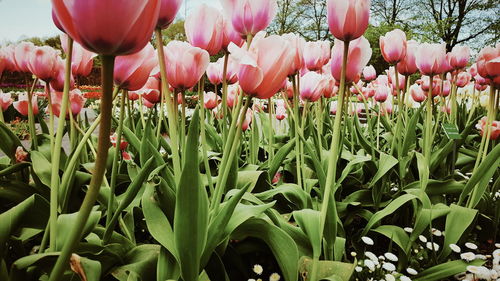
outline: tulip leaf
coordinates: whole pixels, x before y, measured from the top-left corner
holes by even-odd
[[[446,235],[445,236],[443,249],[440,255],[440,258],[445,258],[451,253],[451,249],[448,245],[457,243],[464,233],[474,220],[476,216],[478,211],[474,209],[467,208],[452,204],[450,207],[450,211],[448,214],[446,219],[445,230]]]

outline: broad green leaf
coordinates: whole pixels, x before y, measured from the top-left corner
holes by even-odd
[[[467,208],[452,204],[450,207],[450,211],[447,216],[446,221],[445,230],[446,236],[445,234],[444,244],[442,248],[443,249],[439,257],[445,259],[451,252],[450,244],[456,244],[470,225],[474,220],[476,216],[478,211],[474,209]]]
[[[49,188],[51,185],[51,169],[52,165],[51,164],[40,152],[36,151],[32,151],[31,153],[31,157],[33,169],[35,173],[44,185],[48,186]]]
[[[281,147],[271,160],[269,168],[269,172],[268,172],[270,177],[274,177],[279,168],[283,163],[284,160],[290,153],[295,146],[295,139],[292,139],[286,144]]]
[[[382,225],[377,228],[371,230],[377,232],[385,236],[394,242],[404,251],[406,251],[406,246],[407,246],[409,242],[409,238],[406,232],[401,227],[394,225]]]
[[[61,250],[66,241],[67,237],[71,230],[74,226],[74,222],[76,221],[78,213],[73,213],[71,214],[62,214],[58,216],[57,221],[57,250]],[[81,237],[85,237],[94,230],[95,227],[101,218],[101,213],[102,212],[98,211],[91,212],[83,230]]]
[[[417,164],[419,173],[420,185],[421,190],[425,191],[429,180],[429,168],[427,162],[427,161],[424,156],[420,153],[416,152],[415,154],[417,159]]]
[[[123,264],[111,270],[111,274],[117,279],[121,281],[127,281],[130,275],[134,275],[141,278],[138,280],[155,280],[156,276],[156,269],[157,261],[160,251],[160,245],[155,245],[145,244],[136,247],[132,249],[123,257]]]
[[[298,209],[311,208],[312,206],[312,201],[311,196],[296,184],[290,184],[286,183],[279,186],[275,188],[261,193],[255,194],[256,197],[264,201],[270,200],[279,194],[283,195],[289,202],[294,204]]]
[[[376,173],[370,183],[370,186],[372,186],[385,175],[398,163],[398,160],[392,156],[384,153],[380,153],[380,160],[378,164],[378,168]]]
[[[414,113],[406,127],[406,132],[404,136],[404,139],[402,147],[400,154],[402,156],[408,155],[408,153],[410,150],[411,145],[416,143],[416,133],[417,123],[420,118],[420,116],[421,112],[424,107],[425,106],[420,106],[418,110]]]
[[[321,254],[321,244],[322,236],[319,231],[320,225],[320,212],[310,209],[304,209],[302,210],[293,212],[293,216],[300,227],[308,237],[312,247],[314,256],[319,257]]]
[[[11,158],[14,163],[15,161],[15,154],[16,148],[20,146],[23,147],[20,141],[12,131],[2,122],[0,122],[0,150],[2,150],[5,154]]]
[[[199,142],[199,113],[197,109],[192,118],[186,143],[186,149],[183,156],[185,162],[178,186],[174,222],[174,238],[181,270],[181,274],[184,281],[197,281],[200,271],[200,260],[206,244],[208,225],[208,197],[205,189],[201,184],[198,159]]]
[[[357,263],[352,264],[334,261],[319,261],[318,276],[319,280],[336,280],[347,281],[351,280],[353,274]],[[310,281],[307,277],[310,276],[310,272],[312,267],[312,259],[308,257],[302,257],[299,262],[299,272],[301,277],[302,275],[303,280]]]

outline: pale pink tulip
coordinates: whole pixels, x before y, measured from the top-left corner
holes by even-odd
[[[362,72],[364,77],[365,81],[369,82],[373,80],[377,77],[375,68],[371,65],[365,67]]]
[[[472,77],[471,76],[468,72],[460,72],[457,76],[456,81],[456,85],[461,88],[464,87],[469,84],[470,81]]]
[[[220,98],[220,96],[219,96],[213,92],[206,92],[208,93],[204,93],[204,107],[207,109],[211,110],[218,106]]]
[[[427,95],[418,84],[413,84],[410,88],[410,93],[413,100],[420,103],[426,100]]]
[[[93,59],[98,55],[94,53],[89,51],[88,51],[81,46],[78,42],[73,42],[72,55],[72,74],[75,76],[87,76],[91,73],[93,66]],[[60,37],[61,46],[66,54],[68,53],[67,40],[67,34],[61,34]]]
[[[157,64],[157,59],[155,55],[155,51],[152,45],[148,43],[142,50],[134,54],[125,56],[120,56],[116,57],[114,69],[114,82],[116,86],[122,89],[133,91],[141,89],[146,83],[153,69]]]
[[[298,35],[292,33],[288,33],[281,36],[290,43],[290,49],[294,58],[293,63],[288,74],[292,75],[298,72],[304,65],[304,53],[305,43],[306,45],[305,39]],[[328,47],[328,49],[328,54],[330,51]],[[328,60],[329,59],[329,55],[327,59]]]
[[[104,1],[100,0],[75,0],[71,1],[63,0],[52,0],[53,10],[62,27],[69,36],[82,45],[86,49],[99,54],[116,56],[132,54],[141,50],[149,42],[154,29],[157,24],[160,11],[161,0],[137,0],[133,1],[111,0]]]
[[[22,72],[30,72],[29,65],[29,63],[31,55],[35,48],[34,44],[30,42],[20,42],[22,43],[17,44],[14,49],[14,60],[16,65],[17,71]]]
[[[275,116],[277,120],[281,121],[287,118],[287,110],[285,106],[285,102],[282,100],[276,100],[276,112]]]
[[[2,59],[1,59],[4,66],[4,70],[6,70],[12,72],[18,71],[17,66],[15,62],[15,54],[14,56],[15,50],[15,45],[10,44],[4,47],[0,48],[0,52]]]
[[[470,48],[467,46],[456,46],[452,48],[451,54],[450,63],[453,68],[458,69],[465,68],[470,58]]]
[[[224,32],[223,29],[223,17],[219,10],[205,4],[200,4],[194,11],[190,13],[185,22],[184,27],[186,33],[187,41],[192,45],[204,49],[211,55],[215,55],[219,53],[222,48]]]
[[[69,92],[69,102],[71,110],[72,116],[76,116],[80,113],[84,106],[86,100],[79,89],[76,89]],[[56,117],[60,115],[61,104],[63,96],[63,92],[56,91],[51,93],[52,110]],[[66,111],[66,119],[68,119],[70,112]]]
[[[324,86],[323,89],[322,96],[326,98],[330,98],[336,95],[338,91],[338,87],[336,86],[336,82],[334,78],[330,75],[323,75],[322,77]]]
[[[56,69],[56,73],[54,77],[50,82],[50,87],[57,91],[63,92],[62,91],[64,90],[65,74],[65,61],[63,61],[61,57],[58,57],[57,60],[56,65],[57,63]],[[73,75],[70,75],[70,90],[75,88],[75,83]]]
[[[405,56],[397,65],[398,72],[406,76],[412,75],[412,74],[416,73],[418,69],[416,65],[416,53],[419,46],[417,42],[410,39],[407,43],[406,54]]]
[[[28,94],[26,93],[20,93],[18,97],[18,101],[13,102],[14,107],[20,114],[24,116],[28,116]],[[39,111],[37,98],[36,94],[32,96],[32,101],[31,101],[33,109],[33,115],[37,115]]]
[[[375,101],[380,102],[385,102],[387,99],[392,90],[390,87],[391,86],[382,85],[378,85],[375,91],[375,95],[373,97]]]
[[[223,81],[224,62],[224,58],[220,58],[217,62],[211,63],[210,62],[206,70],[209,81],[214,85],[220,85]],[[229,56],[226,74],[226,80],[228,84],[233,84],[237,82],[237,66],[231,55]]]
[[[231,21],[233,27],[235,31],[239,32],[242,36],[246,37],[250,35],[252,36],[265,29],[266,29],[276,15],[278,7],[276,0],[221,0],[222,5]]]
[[[346,74],[346,82],[356,82],[359,78],[362,70],[370,60],[372,54],[372,50],[368,41],[365,37],[361,37],[357,39],[352,41],[349,46],[348,55]],[[332,52],[331,72],[333,77],[338,81],[342,80],[341,79],[341,72],[344,48],[344,42],[336,39]]]
[[[446,50],[444,44],[435,44],[423,43],[418,47],[416,54],[416,64],[422,75],[434,75],[443,73],[447,65]]]
[[[6,111],[10,106],[11,104],[12,106],[13,100],[11,96],[11,93],[3,93],[1,90],[0,93],[0,107],[2,111]]]
[[[391,66],[387,72],[387,76],[390,84],[392,84],[394,89],[396,90],[397,89],[396,85],[395,68]],[[405,89],[406,77],[400,73],[398,73],[398,85],[400,90],[404,90]]]
[[[497,79],[500,75],[500,54],[499,56],[485,63],[486,73],[487,71],[488,76],[492,78],[493,79]]]
[[[324,81],[322,75],[315,72],[309,72],[302,77],[301,76],[300,89],[300,98],[305,101],[314,102],[318,100],[322,96],[324,89]]]
[[[223,42],[222,46],[225,51],[228,47],[231,42],[240,47],[245,43],[245,41],[242,37],[241,34],[234,30],[234,28],[232,25],[231,21],[224,18],[223,23],[223,30],[224,28],[223,37]]]
[[[47,46],[41,47],[35,47],[31,53],[28,62],[28,68],[33,75],[37,76],[41,80],[48,82],[53,79],[57,78],[59,70],[58,61],[59,56],[57,51],[51,47]]]
[[[447,80],[444,80],[442,85],[442,87],[440,95],[445,97],[449,95],[451,90],[451,82]]]
[[[490,136],[490,140],[495,140],[499,138],[500,136],[500,121],[493,121],[490,127],[491,131]],[[477,126],[476,124],[476,129],[478,129],[480,131],[480,135],[483,136],[484,132],[485,134],[487,123],[487,117],[483,117],[483,118],[479,120]]]
[[[337,101],[332,101],[330,104],[330,114],[332,115],[336,115],[337,111]]]
[[[239,83],[244,93],[262,99],[266,99],[271,97],[278,92],[287,76],[294,59],[290,51],[290,46],[288,42],[278,35],[273,35],[268,37],[257,40],[252,44],[253,47],[248,50],[240,48],[233,44],[229,45],[229,50],[239,64],[238,77]]]
[[[178,11],[180,8],[183,1],[181,0],[161,0],[161,5],[158,19],[157,24],[157,28],[164,29],[166,29],[174,20]]]
[[[187,42],[171,41],[165,48],[168,83],[174,88],[180,90],[185,90],[193,87],[198,82],[205,72],[209,63],[209,56],[208,52],[198,47],[194,47]]]
[[[23,147],[22,146],[18,146],[16,149],[15,154],[16,163],[20,163],[25,162],[27,161],[29,157],[29,153],[25,151]]]
[[[241,89],[238,84],[228,85],[227,100],[226,100],[228,108],[229,107],[232,108],[238,103],[238,99],[241,94]]]
[[[252,124],[253,116],[253,111],[250,109],[248,109],[246,113],[245,118],[242,124],[242,130],[245,131],[249,129],[251,122]]]
[[[317,71],[321,69],[324,64],[328,63],[330,56],[330,43],[326,41],[318,41],[314,42],[305,42],[303,53],[304,63],[307,69],[311,71]]]
[[[138,91],[142,95],[143,99],[147,100],[149,103],[154,104],[158,103],[160,101],[161,93],[160,91],[161,87],[160,82],[157,78],[153,77],[149,77],[146,83],[143,87],[143,88]]]
[[[500,56],[500,47],[496,48],[490,47],[489,46],[484,48],[479,52],[476,62],[477,67],[477,71],[479,75],[485,78],[493,79],[496,75],[494,75],[496,71],[497,76],[499,72],[498,67],[496,69],[494,66],[498,66],[498,61],[497,64],[493,63],[491,69],[490,67],[491,73],[487,69],[486,65],[491,61],[496,59],[496,58]]]
[[[362,36],[368,27],[370,12],[370,0],[327,0],[327,18],[330,31],[335,38],[344,41],[350,41],[358,38]]]
[[[403,31],[399,29],[395,29],[385,34],[385,36],[381,36],[379,41],[380,45],[381,52],[386,62],[390,64],[396,64],[404,59],[406,55],[407,50],[407,44],[406,35]]]

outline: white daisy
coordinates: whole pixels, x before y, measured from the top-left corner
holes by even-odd
[[[400,275],[400,280],[403,281],[410,281],[412,280],[408,277],[404,275],[402,275],[401,277]]]
[[[394,264],[387,262],[388,263],[383,263],[382,268],[386,270],[391,272],[396,270],[396,268]]]
[[[413,232],[413,228],[409,227],[406,227],[405,226],[404,231],[408,233],[412,233]]]
[[[269,281],[278,281],[282,278],[281,277],[278,273],[274,273],[269,277]]]
[[[360,272],[362,271],[362,267],[358,266],[356,266],[355,269],[355,271],[359,273]]]
[[[367,259],[364,261],[364,265],[371,271],[374,271],[375,269],[375,265],[373,261],[369,259]]]
[[[429,250],[438,251],[440,247],[439,246],[437,243],[433,242],[428,242],[427,241],[426,246]]]
[[[398,257],[392,253],[388,252],[389,253],[385,253],[384,255],[387,259],[391,261],[396,262],[398,261]]]
[[[254,274],[255,272],[257,275],[261,275],[263,272],[263,267],[261,265],[257,264],[256,263],[253,267]]]
[[[374,241],[370,238],[366,236],[362,236],[364,237],[361,237],[362,241],[366,244],[372,246],[370,245],[374,245]]]
[[[468,242],[464,244],[466,245],[465,246],[470,249],[473,250],[474,250],[478,249],[477,245],[473,244],[475,243]]]
[[[468,262],[475,260],[475,254],[471,252],[465,252],[460,255],[461,259],[464,260]]]
[[[391,274],[386,274],[385,276],[385,280],[388,281],[396,281],[395,277]]]
[[[431,233],[435,236],[442,236],[442,232],[440,230],[433,228],[432,229]]]
[[[419,240],[424,243],[428,242],[427,241],[427,238],[425,236],[421,235],[419,235]]]
[[[406,270],[408,274],[413,275],[417,275],[418,273],[415,269],[408,267]]]
[[[376,255],[369,251],[366,251],[365,253],[365,257],[366,257],[375,262],[378,262],[378,259]]]
[[[449,246],[453,252],[458,253],[462,252],[461,251],[461,249],[458,245],[454,244],[450,244]]]

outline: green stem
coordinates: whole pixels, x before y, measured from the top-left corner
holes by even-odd
[[[322,239],[323,237],[324,229],[327,213],[329,203],[336,176],[336,168],[340,151],[340,138],[342,117],[345,91],[345,79],[347,64],[349,45],[350,41],[345,41],[344,44],[343,60],[342,64],[341,77],[339,92],[339,96],[337,112],[334,123],[333,134],[328,162],[327,178],[325,184],[325,191],[323,197],[323,201],[321,205],[320,222],[320,227],[319,232]],[[333,245],[335,244],[337,228],[337,221],[336,223],[337,215],[335,197],[333,196],[332,205],[332,212],[331,217],[335,220],[332,224],[334,228],[332,235],[333,237]],[[311,279],[313,281],[317,281],[317,266],[313,266],[316,270],[312,272]]]
[[[102,57],[102,71],[101,75],[102,79],[101,120],[99,131],[98,142],[97,157],[91,181],[85,197],[72,228],[68,234],[67,238],[60,254],[50,275],[49,281],[58,281],[68,266],[68,262],[70,257],[81,238],[82,232],[85,225],[96,200],[101,186],[106,168],[106,163],[110,141],[110,136],[112,113],[113,72],[115,56],[103,56]]]
[[[203,91],[204,79],[201,79],[198,83],[198,91],[201,116],[200,121],[200,126],[201,132],[200,130],[202,146],[202,151],[204,163],[206,176],[210,191],[210,193],[213,197],[215,190],[213,185],[211,172],[209,163],[208,158],[208,145],[206,139],[206,130],[205,125],[206,119],[205,121],[206,116],[204,104],[204,95]]]
[[[398,109],[396,127],[394,138],[391,144],[390,156],[391,155],[393,155],[394,151],[394,150],[399,143],[400,141],[401,130],[400,127],[401,126],[402,106],[403,103],[400,96],[399,77],[398,70],[397,72],[397,67],[395,67],[395,77],[396,89],[398,105]]]
[[[295,151],[296,165],[297,183],[299,187],[303,188],[302,181],[301,164],[300,147],[299,126],[300,128],[299,119],[299,76],[293,76],[293,89],[294,93],[293,102],[294,102],[293,109],[294,121],[295,143]]]
[[[272,98],[269,98],[268,100],[268,104],[269,124],[269,158],[267,159],[272,159],[274,156],[274,151],[273,146],[274,138],[273,119],[273,110],[274,106],[272,100]]]
[[[224,145],[227,140],[227,87],[227,73],[229,57],[229,53],[227,51],[224,57],[223,75],[222,78],[222,109],[223,115],[222,119],[223,145]]]
[[[65,78],[62,101],[61,102],[58,124],[54,146],[54,150],[52,151],[51,182],[50,205],[50,234],[49,251],[56,251],[57,247],[56,242],[58,233],[57,232],[57,226],[58,206],[60,177],[59,176],[60,161],[61,155],[62,139],[64,134],[65,120],[67,113],[67,106],[69,98],[71,71],[72,67],[71,66],[73,45],[73,41],[68,35],[68,50],[65,65]]]
[[[429,77],[430,81],[430,85],[427,98],[426,105],[426,115],[425,126],[424,131],[425,129],[424,148],[424,156],[428,165],[430,166],[431,156],[432,142],[431,137],[432,139],[432,129],[433,131],[432,122],[432,116],[433,118],[432,109],[432,103],[433,95],[432,97],[433,83],[433,77],[431,74]]]

